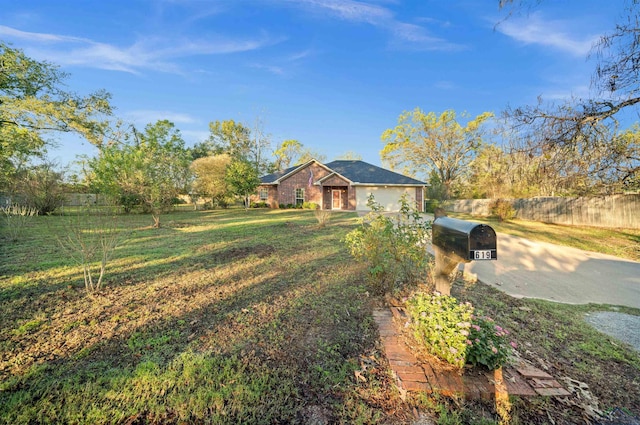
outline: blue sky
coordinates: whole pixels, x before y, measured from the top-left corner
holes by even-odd
[[[114,0],[102,1],[0,0],[0,39],[24,50],[32,58],[51,61],[70,74],[67,89],[84,95],[101,88],[111,92],[116,115],[141,127],[159,119],[170,119],[180,130],[188,145],[207,138],[209,121],[233,119],[252,127],[258,118],[275,145],[286,139],[295,139],[332,160],[348,151],[356,152],[366,161],[380,165],[381,135],[385,129],[394,127],[401,112],[419,107],[426,112],[465,111],[474,116],[488,110],[498,114],[508,106],[534,104],[538,96],[558,102],[571,96],[587,96],[595,61],[587,56],[598,37],[611,29],[623,11],[623,0],[600,0],[544,1],[505,20],[507,12],[498,8],[498,0],[366,0]],[[52,135],[60,144],[50,155],[64,165],[78,154],[95,154],[95,148],[83,141],[66,136]]]

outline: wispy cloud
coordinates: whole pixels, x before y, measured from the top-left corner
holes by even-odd
[[[434,87],[443,90],[452,90],[458,88],[458,85],[452,81],[446,80],[441,80],[434,83]]]
[[[160,120],[168,120],[175,124],[189,124],[196,123],[199,121],[188,114],[177,112],[162,110],[135,110],[124,113],[124,119],[140,126],[145,126],[150,123],[154,123]]]
[[[410,47],[428,50],[456,50],[463,47],[459,45],[432,35],[423,26],[398,20],[390,9],[377,4],[369,4],[353,0],[283,0],[299,7],[306,7],[318,12],[322,12],[341,19],[353,22],[364,23],[383,29],[392,34],[395,39],[393,45],[398,46],[403,42],[405,47]]]
[[[250,66],[253,68],[265,70],[269,72],[270,73],[281,76],[285,75],[285,71],[283,67],[275,65],[271,65],[256,63],[252,63]]]
[[[190,130],[186,130],[180,132],[187,143],[187,144],[191,144],[201,142],[206,140],[210,136],[210,132],[206,131]]]
[[[498,31],[516,40],[526,44],[533,44],[545,46],[576,56],[586,56],[589,52],[599,36],[591,34],[589,35],[579,34],[577,29],[572,33],[571,29],[577,26],[567,21],[557,20],[549,20],[544,18],[541,13],[536,13],[524,18],[512,18],[505,21],[496,27]]]
[[[216,55],[250,51],[280,42],[282,39],[275,39],[265,34],[252,39],[230,39],[222,37],[196,40],[182,37],[163,38],[159,37],[142,38],[131,45],[123,47],[95,41],[85,38],[54,34],[28,32],[5,26],[0,26],[0,35],[7,39],[13,39],[31,43],[29,50],[36,53],[39,58],[49,60],[61,65],[72,65],[126,72],[137,74],[144,70],[153,70],[170,73],[183,73],[175,59],[199,55]]]
[[[290,76],[303,60],[313,55],[315,50],[311,49],[307,49],[302,51],[290,54],[281,59],[275,59],[276,64],[270,64],[254,62],[249,65],[254,68],[265,70],[272,74],[279,76]]]

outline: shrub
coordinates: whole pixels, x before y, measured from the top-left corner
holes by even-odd
[[[279,205],[278,203],[278,208],[283,209],[287,208],[286,207],[286,205],[282,203],[280,203]]]
[[[471,319],[473,308],[470,303],[463,304],[458,302],[454,297],[443,295],[432,295],[418,294],[407,301],[407,310],[411,318],[411,325],[415,339],[426,347],[431,353],[457,367],[463,367],[466,361],[467,342],[471,325]]]
[[[63,173],[55,170],[55,165],[47,162],[43,164],[28,168],[19,173],[16,178],[16,192],[19,193],[24,200],[24,204],[36,209],[39,215],[47,215],[53,213],[58,207],[62,206],[65,199],[63,191]]]
[[[138,196],[134,194],[121,194],[119,198],[119,203],[123,208],[125,213],[130,213],[134,207],[141,205],[142,202]]]
[[[77,215],[63,217],[65,230],[64,235],[57,238],[61,247],[76,263],[82,267],[85,285],[88,294],[92,294],[100,290],[108,263],[116,247],[126,238],[126,231],[120,227],[117,216],[114,209],[93,207],[87,207]]]
[[[426,199],[424,202],[424,211],[428,213],[434,213],[435,209],[439,207],[441,202],[435,199]]]
[[[266,202],[262,201],[260,201],[252,204],[252,208],[268,208],[269,206]]]
[[[516,212],[512,204],[507,200],[501,199],[497,199],[490,202],[489,208],[491,215],[497,217],[499,221],[507,221],[515,218]]]
[[[403,195],[400,200],[401,208],[399,214],[389,215],[385,214],[382,206],[374,201],[373,195],[369,197],[368,204],[372,211],[362,219],[361,226],[348,234],[344,240],[353,256],[358,260],[366,263],[368,267],[368,282],[371,290],[377,294],[391,293],[406,287],[425,281],[430,267],[429,257],[425,244],[430,238],[431,221],[424,221],[417,210],[411,207],[407,196]]]
[[[499,326],[490,317],[482,316],[473,318],[469,338],[470,343],[467,353],[467,362],[476,365],[481,365],[485,366],[490,370],[495,370],[507,363],[512,355],[512,348],[515,348],[515,343],[509,340],[509,331]]]
[[[416,341],[424,346],[431,353],[455,366],[460,367],[467,363],[484,366],[490,370],[494,370],[506,364],[511,358],[516,343],[509,341],[509,332],[496,324],[491,318],[484,316],[474,316],[473,306],[469,303],[459,303],[454,297],[443,295],[434,295],[416,294],[407,301],[407,309],[410,319],[409,326]]]
[[[302,208],[304,209],[308,209],[315,210],[319,208],[319,206],[317,203],[311,202],[305,202],[302,204]]]

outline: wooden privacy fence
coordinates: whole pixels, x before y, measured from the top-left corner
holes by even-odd
[[[617,228],[640,228],[640,194],[627,194],[592,197],[544,197],[513,199],[510,200],[516,212],[516,217],[518,218],[549,223]],[[448,211],[466,213],[486,216],[490,215],[490,207],[491,199],[473,199],[469,200],[457,200],[447,201],[443,207]]]

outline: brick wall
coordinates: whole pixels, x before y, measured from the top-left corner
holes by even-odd
[[[348,182],[343,179],[335,175],[323,181],[323,186],[348,186]]]
[[[326,169],[314,163],[311,164],[297,171],[297,172],[281,182],[278,188],[278,203],[283,204],[295,204],[295,191],[298,187],[304,189],[304,202],[313,202],[322,206],[322,187],[313,185],[314,182],[330,174]],[[311,186],[309,183],[311,178]]]

